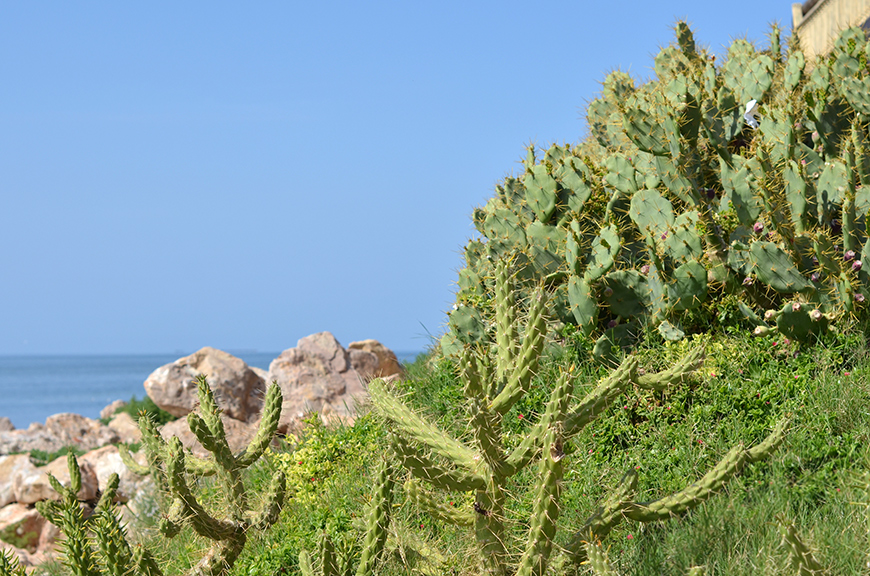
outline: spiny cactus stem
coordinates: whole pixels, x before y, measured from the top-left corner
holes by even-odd
[[[198,502],[190,490],[184,475],[184,453],[179,439],[175,436],[169,444],[169,459],[167,470],[169,485],[174,494],[178,495],[179,500],[184,507],[184,515],[189,519],[194,530],[202,536],[215,540],[223,540],[232,538],[237,528],[231,523],[220,521],[210,516]]]
[[[482,489],[485,485],[485,481],[482,476],[455,469],[448,469],[439,465],[401,437],[397,435],[392,435],[390,441],[391,445],[402,465],[418,478],[430,482],[433,486],[446,491],[466,491]]]
[[[609,534],[614,527],[622,521],[624,517],[623,512],[633,501],[637,491],[638,474],[634,469],[630,469],[620,480],[617,486],[601,504],[580,530],[574,534],[567,550],[571,560],[576,566],[586,561],[586,549],[583,542],[602,540]]]
[[[438,429],[434,424],[415,413],[387,390],[384,381],[376,378],[369,383],[368,389],[370,397],[379,410],[410,438],[426,446],[435,453],[447,459],[456,466],[463,469],[468,473],[472,473],[476,470],[478,457],[474,451],[455,439]]]
[[[703,347],[697,347],[684,356],[677,364],[666,370],[660,373],[639,375],[636,381],[637,385],[641,388],[650,389],[658,391],[662,391],[672,384],[680,381],[688,375],[698,369],[704,363],[705,355]]]
[[[610,563],[607,553],[599,539],[595,541],[588,541],[583,543],[585,554],[588,559],[587,563],[591,566],[594,576],[619,576]]]
[[[475,518],[472,513],[447,506],[435,500],[432,495],[425,491],[416,479],[411,478],[405,482],[404,488],[407,496],[416,506],[419,509],[429,514],[433,517],[448,524],[459,526],[470,527],[474,525]]]
[[[374,574],[374,569],[383,553],[387,537],[392,503],[394,481],[392,468],[388,461],[384,461],[381,465],[370,508],[368,514],[366,532],[360,562],[356,574],[360,576],[369,576]]]
[[[279,471],[272,479],[267,497],[260,512],[255,515],[252,524],[257,529],[264,530],[277,522],[286,496],[286,478],[283,471]]]
[[[516,338],[515,329],[516,316],[514,295],[510,285],[510,278],[508,262],[502,260],[496,266],[495,298],[496,320],[496,340],[498,351],[497,379],[503,381],[515,362],[516,350]]]
[[[824,568],[814,557],[811,550],[801,539],[798,534],[796,529],[792,523],[786,521],[781,517],[777,517],[777,522],[780,528],[784,543],[788,545],[790,553],[792,568],[798,571],[799,576],[819,576],[825,572]]]
[[[630,356],[625,358],[619,367],[615,370],[581,401],[580,405],[565,417],[564,432],[566,439],[576,434],[610,405],[613,399],[622,393],[632,381],[636,381],[637,363],[636,358]]]
[[[261,457],[270,444],[278,429],[283,402],[282,389],[274,379],[267,389],[264,401],[262,415],[255,437],[242,454],[236,459],[236,467],[241,468],[248,468]]]
[[[508,378],[506,386],[492,401],[489,408],[500,414],[505,414],[522,395],[528,386],[537,369],[538,362],[543,346],[546,329],[545,308],[547,300],[543,289],[539,288],[532,296],[532,303],[523,342],[518,356],[516,365]]]
[[[517,571],[517,576],[543,576],[546,571],[556,531],[556,525],[560,512],[559,502],[563,469],[562,459],[564,455],[561,435],[557,429],[551,429],[548,433],[543,456],[541,460],[538,489],[527,544]],[[557,427],[561,423],[557,421]]]
[[[474,508],[475,514],[474,528],[483,563],[485,573],[489,576],[505,576],[507,553],[504,541],[503,508],[505,497],[501,487],[495,483],[495,479],[491,477],[487,481],[486,489],[477,490]]]

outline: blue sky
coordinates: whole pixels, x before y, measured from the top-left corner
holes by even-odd
[[[423,350],[443,331],[464,243],[475,233],[469,216],[505,175],[516,173],[525,146],[578,141],[585,134],[583,111],[607,73],[618,68],[648,79],[657,48],[672,42],[672,25],[680,16],[691,22],[697,41],[720,53],[733,38],[746,37],[765,45],[769,22],[792,26],[789,2],[344,2],[0,2],[0,354],[191,352],[205,345],[231,350],[280,351],[313,332],[329,330],[343,343],[372,337],[397,350]]]

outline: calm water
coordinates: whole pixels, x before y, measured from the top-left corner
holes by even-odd
[[[160,366],[172,362],[186,354],[171,354],[140,355],[12,356],[0,356],[0,416],[8,416],[17,428],[25,428],[32,422],[44,422],[48,416],[63,412],[72,412],[98,419],[100,410],[116,399],[129,400],[133,395],[142,399],[145,395],[143,384],[148,375]],[[279,353],[248,352],[235,354],[251,366],[268,369],[270,363]],[[396,353],[401,362],[410,362],[417,356],[416,352]]]

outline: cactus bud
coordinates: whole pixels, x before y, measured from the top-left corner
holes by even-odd
[[[766,336],[770,331],[770,329],[766,327],[762,326],[757,326],[753,331],[753,335],[756,336]]]
[[[817,321],[821,320],[822,316],[821,310],[815,309],[814,310],[810,312],[809,316],[813,321]]]
[[[848,262],[855,258],[855,253],[853,250],[849,250],[844,253],[844,260]]]
[[[767,310],[764,315],[765,322],[766,321],[770,321],[776,317],[777,311],[775,310]]]
[[[801,310],[801,304],[798,302],[793,302],[792,305],[792,310],[795,312],[797,312]]]
[[[610,297],[613,295],[613,291],[612,288],[608,287],[606,287],[603,293],[605,297]]]
[[[610,328],[615,328],[618,324],[619,323],[617,319],[612,319],[614,320],[609,321],[607,325],[609,329]]]
[[[757,234],[761,233],[764,229],[764,225],[763,222],[756,222],[753,226],[753,231]]]
[[[815,144],[819,142],[820,136],[818,131],[814,131],[811,136],[812,140],[812,142]]]
[[[852,271],[855,272],[859,271],[862,267],[862,261],[860,260],[856,260],[852,265]]]
[[[803,126],[801,122],[795,122],[794,125],[794,129],[798,131],[802,130],[803,128]]]
[[[648,274],[650,269],[649,265],[643,265],[640,270],[641,274],[646,275]]]
[[[863,303],[865,301],[865,297],[863,293],[856,293],[854,296],[855,301],[859,303]]]
[[[816,283],[819,282],[820,278],[820,277],[819,273],[815,272],[813,273],[812,273],[810,278],[812,282]]]
[[[743,281],[742,284],[745,286],[750,286],[754,284],[754,280],[751,276],[747,276]]]

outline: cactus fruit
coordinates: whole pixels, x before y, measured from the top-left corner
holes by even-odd
[[[277,429],[282,403],[281,387],[273,383],[267,391],[260,425],[252,442],[238,455],[231,454],[215,398],[202,374],[196,380],[202,414],[188,414],[188,425],[200,442],[213,455],[205,460],[185,453],[178,437],[165,442],[147,415],[141,416],[139,422],[149,466],[138,465],[124,448],[120,451],[122,458],[131,470],[139,474],[150,473],[160,491],[170,496],[172,503],[161,519],[160,528],[164,535],[173,538],[185,524],[214,543],[199,563],[190,570],[191,574],[219,576],[227,574],[244,547],[251,530],[264,530],[276,522],[284,500],[286,482],[282,471],[275,476],[259,510],[251,510],[248,505],[248,494],[240,472],[257,461],[273,439]],[[40,513],[64,531],[64,557],[75,574],[88,575],[136,573],[155,576],[161,573],[151,553],[143,547],[131,547],[111,507],[118,484],[118,476],[113,473],[93,515],[85,519],[76,495],[81,488],[81,475],[75,456],[70,453],[68,460],[71,482],[66,488],[51,476],[49,481],[62,500],[37,503]],[[224,492],[229,513],[224,519],[216,518],[203,507],[191,491],[191,476],[215,474]]]
[[[686,23],[677,23],[676,40],[654,59],[658,79],[638,85],[624,72],[614,72],[605,79],[603,94],[587,107],[590,138],[576,145],[554,146],[538,157],[530,148],[520,177],[506,179],[486,206],[474,212],[483,240],[470,242],[449,333],[444,342],[488,342],[487,330],[469,329],[465,307],[476,309],[486,318],[490,303],[481,300],[499,259],[513,255],[516,274],[530,286],[541,279],[561,297],[551,303],[559,321],[577,324],[583,334],[599,341],[617,316],[622,323],[680,326],[684,311],[731,293],[749,310],[779,309],[797,299],[822,312],[832,322],[848,314],[865,314],[870,285],[867,214],[870,207],[870,167],[866,115],[870,114],[870,69],[866,65],[869,44],[860,28],[845,30],[836,41],[831,56],[809,63],[794,40],[783,55],[778,27],[771,30],[769,51],[756,50],[747,40],[735,40],[723,65],[714,67],[706,52],[697,47]],[[767,331],[793,329],[790,322],[767,327]],[[824,332],[813,330],[796,329],[807,338]],[[665,330],[662,337],[677,338],[680,332]],[[453,345],[444,351],[458,354],[460,346]],[[598,351],[605,354],[610,344],[603,342]]]

